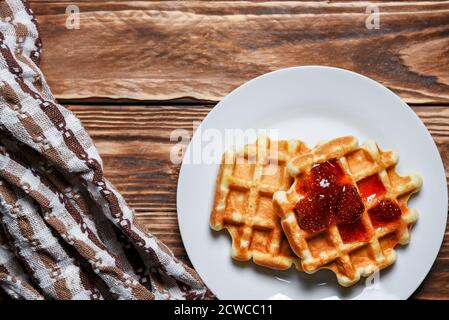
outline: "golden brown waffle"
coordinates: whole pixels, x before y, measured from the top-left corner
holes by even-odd
[[[417,221],[418,215],[416,211],[407,207],[407,202],[411,195],[419,190],[422,184],[421,177],[415,174],[404,176],[397,175],[395,168],[398,158],[394,152],[380,150],[374,141],[367,141],[359,147],[356,137],[348,136],[335,139],[318,145],[308,154],[296,157],[288,163],[288,171],[296,179],[289,190],[276,192],[273,198],[275,208],[281,219],[282,226],[292,249],[301,259],[301,265],[303,270],[308,273],[313,273],[322,268],[330,269],[336,274],[338,282],[343,286],[350,286],[359,281],[362,276],[367,276],[394,263],[396,256],[394,248],[398,243],[405,244],[409,241],[409,227]],[[300,226],[300,220],[295,207],[300,200],[305,198],[300,186],[312,167],[322,163],[335,158],[345,173],[357,188],[357,192],[362,196],[364,207],[363,212],[355,224],[351,224],[351,232],[363,230],[362,237],[355,240],[342,240],[348,238],[347,231],[342,224],[331,223],[330,226],[318,232],[310,232],[303,230]],[[391,199],[400,207],[398,219],[393,222],[383,223],[374,215],[376,206]],[[366,192],[376,185],[380,191],[364,198]]]
[[[279,190],[288,190],[293,180],[288,174],[286,169],[288,161],[294,157],[310,151],[301,141],[271,141],[265,137],[260,137],[254,144],[246,145],[242,150],[237,152],[230,150],[224,153],[220,170],[217,177],[215,198],[210,221],[211,228],[215,230],[227,229],[232,238],[232,257],[237,260],[248,260],[252,258],[256,264],[275,269],[288,269],[297,259],[291,250],[286,239],[283,234],[279,219],[274,210],[272,203],[272,195]]]

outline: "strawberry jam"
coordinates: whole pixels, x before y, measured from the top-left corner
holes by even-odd
[[[332,224],[351,224],[357,222],[364,211],[364,204],[355,187],[351,182],[350,178],[345,174],[338,161],[334,159],[313,166],[308,174],[305,174],[298,186],[298,191],[306,196],[297,203],[295,209],[300,227],[304,230],[311,232],[318,232],[326,229]],[[361,229],[356,229],[352,228],[360,233]]]
[[[394,201],[389,199],[380,200],[378,204],[372,208],[368,210],[369,215],[372,223],[374,227],[381,227],[387,224],[397,222],[400,218],[402,213],[400,208],[398,204]]]
[[[363,224],[360,219],[355,222],[351,223],[343,223],[338,225],[338,229],[340,233],[343,243],[347,243],[366,240],[367,236],[366,238],[367,233],[365,228]]]
[[[384,186],[379,177],[376,173],[375,175],[370,176],[361,180],[357,183],[358,188],[362,197],[366,202],[370,203],[374,201],[378,198],[385,194],[386,191]]]
[[[361,199],[356,188],[350,184],[342,185],[339,196],[336,214],[337,214],[337,223],[352,223],[358,220],[365,209]]]

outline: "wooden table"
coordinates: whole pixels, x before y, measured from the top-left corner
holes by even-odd
[[[179,166],[170,163],[169,152],[172,145],[168,136],[174,128],[192,129],[192,122],[202,120],[218,101],[237,86],[258,75],[284,67],[303,65],[330,65],[353,70],[381,82],[402,97],[421,118],[435,138],[449,174],[449,1],[403,1],[378,3],[380,14],[380,29],[366,29],[367,3],[342,1],[304,2],[191,2],[115,1],[45,1],[35,0],[30,3],[38,17],[44,46],[42,60],[43,71],[56,97],[78,115],[93,138],[104,160],[107,175],[135,210],[140,220],[182,259],[188,261],[181,241],[177,224],[175,195]],[[437,260],[430,273],[413,297],[423,299],[449,299],[449,235],[446,231],[445,239]],[[80,29],[66,29],[67,5],[77,5],[80,10]]]

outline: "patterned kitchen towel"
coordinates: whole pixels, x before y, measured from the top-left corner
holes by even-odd
[[[21,299],[198,299],[210,297],[210,293],[205,287],[195,271],[176,259],[169,249],[137,223],[132,211],[121,196],[104,176],[102,161],[91,139],[75,115],[56,102],[39,68],[39,61],[42,47],[36,20],[27,2],[18,0],[1,0],[0,5],[0,232],[0,288],[12,298]]]

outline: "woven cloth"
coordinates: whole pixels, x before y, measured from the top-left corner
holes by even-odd
[[[21,299],[193,299],[209,298],[210,294],[194,270],[176,259],[170,250],[136,222],[132,211],[121,196],[104,176],[102,161],[91,139],[76,116],[56,102],[39,68],[41,45],[37,23],[32,11],[25,1],[9,0],[0,2],[0,230],[0,288],[12,298]]]

